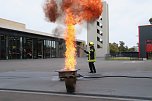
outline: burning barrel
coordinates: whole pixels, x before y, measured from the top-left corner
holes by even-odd
[[[60,5],[59,6],[57,1],[56,3],[57,0],[46,0],[44,7],[44,12],[46,17],[48,21],[53,22],[59,21],[59,19],[63,19],[66,26],[65,32],[64,33],[64,37],[66,48],[65,56],[65,71],[61,71],[59,71],[59,75],[60,79],[64,79],[67,88],[67,92],[73,92],[75,91],[76,79],[76,71],[71,71],[75,69],[76,63],[76,32],[75,25],[78,24],[79,24],[84,21],[90,22],[95,21],[99,18],[102,12],[102,0],[87,0],[87,3],[86,0],[59,0],[62,1]],[[66,70],[70,70],[68,71],[66,71]],[[63,22],[62,20],[60,21]],[[62,12],[64,13],[61,13]]]
[[[71,93],[75,92],[76,84],[77,74],[77,70],[72,71],[68,71],[62,70],[60,71],[58,71],[60,80],[64,80],[65,81],[65,85],[66,87],[67,93]]]

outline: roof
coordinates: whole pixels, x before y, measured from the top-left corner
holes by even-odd
[[[18,31],[29,33],[31,33],[37,35],[41,35],[51,37],[57,38],[61,38],[64,39],[64,36],[56,36],[50,33],[42,32],[29,29],[26,29],[26,25],[22,23],[20,23],[13,21],[8,20],[0,18],[0,27],[2,28],[9,29],[13,30]],[[75,39],[80,42],[86,42],[83,40]]]

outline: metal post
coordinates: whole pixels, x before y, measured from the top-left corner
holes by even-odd
[[[8,36],[6,34],[6,59],[8,59],[8,50],[9,52],[8,45]]]

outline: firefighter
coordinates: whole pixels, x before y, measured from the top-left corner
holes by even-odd
[[[96,73],[96,69],[94,63],[96,60],[95,52],[94,43],[93,42],[89,42],[89,46],[90,48],[89,52],[85,50],[84,51],[88,56],[88,60],[90,71],[89,73]]]

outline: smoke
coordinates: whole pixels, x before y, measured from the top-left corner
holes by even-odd
[[[85,23],[80,24],[82,25],[78,24],[75,26],[77,36],[79,33],[80,35],[84,28],[86,29],[87,27],[87,23],[83,22]]]
[[[65,25],[66,16],[67,12],[72,12],[73,20],[73,24],[76,24],[76,32],[77,34],[81,33],[83,27],[81,26],[80,28],[80,24],[86,27],[86,23],[84,25],[84,22],[88,22],[92,22],[99,18],[102,12],[102,5],[103,7],[101,0],[55,0],[45,0],[44,6],[43,8],[45,15],[46,20],[50,22],[52,22],[58,24],[57,27],[51,32],[56,36],[62,36],[59,34],[63,34],[65,28],[59,25]],[[78,23],[79,25],[77,25]]]
[[[58,7],[57,3],[53,0],[46,0],[44,5],[44,9],[43,7],[46,18],[46,20],[47,20],[51,22],[55,22],[57,18],[58,18],[60,14],[59,15]]]
[[[52,31],[53,35],[59,37],[63,35],[64,33],[65,28],[63,26],[59,25],[53,30]]]

